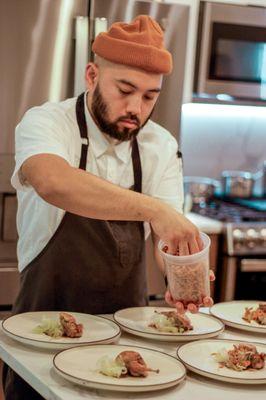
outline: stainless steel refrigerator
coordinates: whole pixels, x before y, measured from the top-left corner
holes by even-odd
[[[143,0],[0,0],[0,90],[1,94],[0,121],[0,257],[0,293],[11,293],[15,291],[5,284],[6,291],[1,286],[1,276],[6,276],[8,270],[14,272],[16,261],[16,231],[15,224],[16,200],[14,191],[10,184],[10,179],[14,164],[14,128],[28,108],[48,101],[58,101],[78,94],[85,89],[84,76],[85,64],[92,58],[91,45],[96,34],[107,29],[115,21],[130,21],[139,14],[150,14],[165,31],[165,44],[172,54],[174,63],[173,73],[165,78],[163,88],[153,116],[154,120],[170,130],[173,135],[178,138],[179,132],[186,52],[189,6],[177,3]],[[0,304],[6,301],[0,297]]]

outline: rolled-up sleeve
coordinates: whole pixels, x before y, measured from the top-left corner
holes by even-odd
[[[47,153],[57,155],[63,158],[67,161],[69,161],[68,145],[67,140],[67,135],[64,134],[63,127],[59,125],[55,118],[53,118],[53,113],[50,113],[45,110],[41,110],[37,107],[28,111],[23,118],[21,122],[17,125],[15,133],[15,145],[16,149],[15,160],[15,168],[11,179],[11,183],[16,190],[27,190],[30,186],[25,182],[23,182],[20,169],[23,163],[29,158],[34,155]]]
[[[178,150],[177,142],[173,138],[167,145],[165,151],[169,155],[166,159],[165,166],[162,170],[160,176],[155,185],[153,191],[152,196],[170,205],[179,212],[183,213],[184,194],[183,187],[183,176],[182,159],[181,154]]]

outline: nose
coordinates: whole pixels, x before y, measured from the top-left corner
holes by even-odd
[[[127,99],[126,111],[128,114],[132,114],[137,116],[140,117],[141,113],[142,100],[140,96],[135,95]]]

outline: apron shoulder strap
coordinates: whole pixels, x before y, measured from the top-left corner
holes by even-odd
[[[82,94],[78,96],[76,104],[76,115],[77,121],[79,128],[80,136],[82,141],[81,154],[80,162],[79,167],[81,169],[86,170],[87,158],[88,149],[89,143],[86,120],[85,116],[84,103],[84,93],[82,93]]]
[[[140,158],[138,142],[136,136],[133,140],[132,145],[132,159],[134,175],[134,191],[141,193],[142,191],[142,173],[141,162]]]

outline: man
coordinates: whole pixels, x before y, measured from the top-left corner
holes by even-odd
[[[148,16],[139,16],[130,24],[114,23],[108,32],[98,35],[93,45],[93,50],[96,55],[95,62],[89,63],[86,69],[87,92],[76,99],[69,99],[58,104],[48,103],[27,112],[16,131],[16,166],[12,182],[18,193],[18,228],[19,234],[18,255],[21,274],[21,289],[13,309],[14,313],[39,310],[65,310],[88,313],[110,313],[125,307],[147,305],[147,298],[144,251],[144,234],[143,221],[150,224],[156,250],[159,237],[165,242],[171,254],[178,249],[180,254],[196,253],[201,249],[201,242],[197,228],[181,214],[183,198],[181,175],[176,155],[177,143],[170,133],[149,119],[161,90],[163,74],[171,73],[172,65],[171,54],[163,47],[163,34],[158,24]],[[10,370],[6,388],[6,399],[34,398],[21,380],[14,385],[14,378]],[[20,396],[14,391],[15,386],[20,388]],[[172,302],[168,292],[167,299]]]

